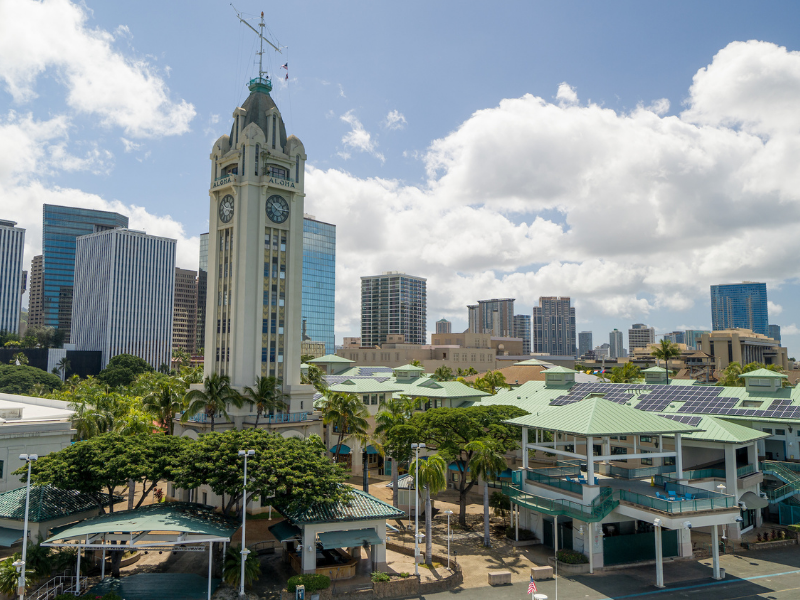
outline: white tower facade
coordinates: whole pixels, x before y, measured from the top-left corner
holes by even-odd
[[[234,110],[231,133],[218,138],[211,151],[210,198],[208,253],[208,281],[205,350],[205,375],[216,373],[229,376],[234,387],[253,386],[258,376],[274,376],[283,382],[284,391],[291,396],[290,412],[310,411],[313,387],[300,385],[304,191],[304,166],[307,159],[303,145],[294,135],[287,138],[282,117],[270,95],[271,81],[260,77],[250,81],[250,94],[242,106]]]
[[[0,220],[0,332],[19,333],[21,300],[23,281],[23,262],[25,230],[16,227],[16,222]]]

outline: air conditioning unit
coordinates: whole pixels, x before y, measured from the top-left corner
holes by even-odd
[[[455,488],[455,484],[452,482],[448,482],[447,485],[447,489],[450,490],[454,490]]]

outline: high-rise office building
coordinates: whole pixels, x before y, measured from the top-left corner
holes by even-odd
[[[581,357],[585,356],[587,352],[593,349],[593,337],[591,331],[584,331],[578,333],[578,356]]]
[[[43,316],[42,298],[43,288],[43,256],[39,255],[32,258],[31,268],[29,290],[28,327],[40,327],[44,325]]]
[[[479,325],[479,305],[475,304],[476,305],[468,305],[468,332],[473,333],[477,333]]]
[[[594,348],[595,359],[611,358],[611,349],[609,343],[604,343]]]
[[[706,330],[686,330],[684,338],[686,344],[688,348],[699,350],[701,346],[701,338],[704,333],[710,333]]]
[[[712,329],[716,331],[725,329],[746,328],[763,335],[768,335],[768,305],[766,283],[744,282],[740,284],[733,284],[711,285],[711,292]]]
[[[675,344],[686,344],[685,331],[674,331],[663,335],[663,338],[668,340]]]
[[[623,344],[623,333],[616,328],[609,333],[609,357],[613,359],[620,358],[626,356]]]
[[[0,332],[19,333],[22,289],[23,289],[23,262],[25,229],[15,227],[17,222],[0,220]]]
[[[514,316],[514,324],[513,337],[522,339],[523,343],[523,354],[528,356],[531,352],[531,339],[532,335],[531,330],[531,316],[526,314],[519,314]]]
[[[196,316],[198,295],[197,288],[197,272],[183,269],[175,268],[175,287],[173,307],[172,350],[182,350],[191,354],[195,352],[197,315]]]
[[[473,333],[489,333],[498,337],[513,337],[514,317],[514,299],[507,299],[501,299],[479,300],[475,317],[475,323],[476,331]],[[467,307],[472,310],[471,306]]]
[[[436,322],[436,334],[445,333],[452,333],[452,323],[443,318]]]
[[[311,215],[305,215],[303,226],[302,316],[302,335],[311,341],[324,343],[326,354],[335,354],[334,326],[335,322],[335,274],[336,252],[336,225],[319,221]]]
[[[564,356],[575,356],[577,349],[576,345],[575,308],[570,306],[570,297],[539,297],[539,306],[533,308],[533,352]]]
[[[655,330],[651,327],[648,328],[645,324],[638,323],[632,325],[628,332],[629,351],[632,353],[635,348],[646,348],[655,343]]]
[[[426,279],[397,272],[387,272],[381,275],[361,277],[361,337],[363,346],[376,346],[384,343],[389,334],[404,334],[406,343],[422,345],[426,343]]]
[[[768,337],[769,337],[780,343],[781,341],[781,329],[780,325],[769,324],[768,332],[769,331]]]
[[[112,229],[76,238],[73,309],[73,341],[77,350],[101,351],[103,368],[115,355],[130,354],[140,357],[157,369],[164,365],[169,366],[171,361],[173,310],[175,289],[176,240],[148,235],[126,229]]]
[[[199,256],[197,282],[197,296],[195,312],[196,316],[195,353],[205,349],[205,328],[208,287],[208,255],[209,233],[204,233],[199,236]]]
[[[72,316],[72,306],[76,243],[77,237],[115,228],[128,228],[128,217],[110,212],[44,204],[43,209],[43,318],[45,326],[57,328],[64,331],[64,342],[70,342],[70,327]]]

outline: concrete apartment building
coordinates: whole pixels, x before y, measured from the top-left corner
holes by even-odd
[[[523,343],[522,346],[522,355],[530,355],[532,348],[532,339],[531,316],[526,314],[519,314],[514,316],[514,328],[513,337],[521,339]]]
[[[23,262],[25,230],[16,226],[16,222],[0,220],[0,331],[19,333],[23,282]]]
[[[674,331],[663,335],[663,338],[668,340],[675,344],[686,344],[685,331]]]
[[[79,237],[75,248],[74,294],[72,308],[73,342],[78,350],[101,351],[103,368],[115,356],[125,353],[140,357],[156,369],[171,363],[175,277],[176,240],[148,235],[142,232],[119,228]]]
[[[197,284],[197,272],[179,268],[175,268],[175,287],[173,311],[172,340],[172,350],[182,350],[192,355],[195,351],[197,332],[197,299],[198,295]]]
[[[43,255],[38,255],[33,258],[31,264],[29,290],[28,327],[40,327],[44,325],[43,310]]]
[[[628,331],[628,336],[629,352],[633,353],[634,349],[639,348],[646,348],[655,343],[655,329],[644,324],[638,323],[633,325]]]
[[[205,326],[207,302],[208,280],[208,257],[209,233],[200,234],[199,258],[197,284],[196,308],[195,310],[196,320],[195,351],[198,352],[205,347]]]
[[[452,323],[443,318],[436,322],[436,334],[443,333],[451,333],[452,329]]]
[[[427,338],[426,321],[427,304],[426,295],[426,279],[397,272],[390,271],[376,276],[361,276],[361,333],[362,345],[371,347],[381,345],[387,342],[389,336],[403,335],[405,343],[421,345],[425,343]]]
[[[623,346],[623,333],[617,329],[615,329],[609,333],[610,358],[618,358],[626,356],[626,352]]]
[[[500,299],[479,300],[477,305],[468,305],[469,331],[473,333],[489,333],[498,337],[514,337],[514,299],[506,298]]]
[[[533,334],[532,353],[567,356],[575,356],[577,352],[575,320],[575,308],[570,306],[571,301],[569,297],[539,297],[539,306],[533,307],[533,320],[532,324]]]

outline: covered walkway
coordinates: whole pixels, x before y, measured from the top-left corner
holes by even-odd
[[[89,590],[89,596],[100,596],[114,592],[126,600],[159,600],[167,598],[171,600],[205,600],[208,596],[208,580],[198,575],[186,574],[156,573],[142,573],[119,579],[107,578]],[[211,579],[211,589],[212,595],[221,583],[221,579]]]

